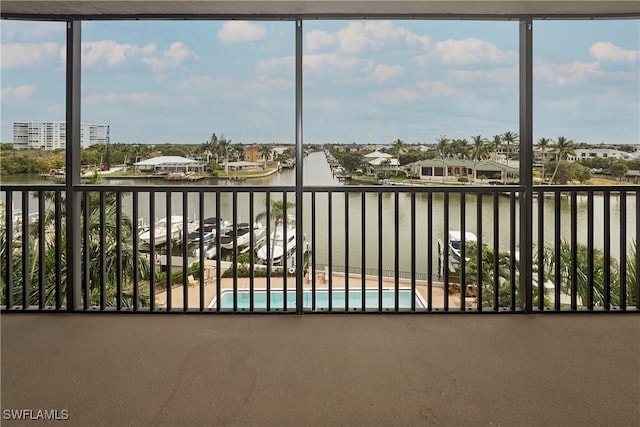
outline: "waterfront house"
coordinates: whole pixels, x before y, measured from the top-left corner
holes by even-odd
[[[248,145],[243,148],[244,152],[244,160],[248,162],[259,163],[263,163],[267,161],[273,160],[274,156],[274,150],[272,149],[266,159],[262,151],[262,145],[258,144],[251,144],[253,145]]]
[[[515,179],[518,175],[518,169],[508,165],[489,160],[474,162],[470,160],[462,159],[429,159],[411,163],[406,165],[412,175],[416,176],[420,179],[432,180],[437,179],[450,179],[463,177],[469,179],[480,179],[495,180],[503,182]]]
[[[203,172],[206,165],[195,160],[194,160],[179,156],[159,156],[134,163],[135,171],[172,172]]]

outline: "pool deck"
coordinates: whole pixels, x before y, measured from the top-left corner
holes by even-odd
[[[432,308],[441,309],[445,307],[443,283],[434,281],[432,288]],[[197,280],[188,286],[188,308],[199,308],[200,300],[200,282]],[[204,281],[204,298],[206,308],[217,294],[216,280],[212,278]],[[183,285],[173,286],[171,293],[171,309],[182,308],[184,303]],[[332,289],[344,289],[346,281],[345,273],[333,273],[332,278]],[[350,273],[348,281],[349,290],[362,290],[362,280],[360,275]],[[316,274],[316,289],[327,289],[330,283],[323,272]],[[449,308],[458,309],[461,305],[460,292],[449,294]],[[160,307],[166,307],[167,295],[165,290],[156,290],[156,304]],[[416,290],[426,302],[428,297],[428,289],[426,283],[418,281],[416,285]],[[377,277],[366,276],[366,289],[377,290],[379,286],[379,281]],[[250,278],[237,278],[237,290],[248,290],[250,286]],[[283,277],[273,277],[270,281],[270,289],[283,289]],[[254,289],[267,289],[267,280],[263,277],[255,277],[254,282]],[[233,289],[233,278],[222,278],[220,291]],[[392,278],[383,278],[383,288],[395,288],[395,280]],[[287,277],[287,287],[290,291],[295,289],[295,277]],[[312,282],[308,275],[303,282],[303,289],[312,290]],[[475,308],[476,298],[465,298],[467,308]],[[401,279],[398,285],[402,288],[410,288],[411,284],[409,280]],[[334,308],[340,311],[340,306]]]

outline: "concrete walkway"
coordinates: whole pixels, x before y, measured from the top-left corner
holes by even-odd
[[[637,426],[640,414],[640,318],[637,314],[509,315],[244,315],[118,314],[10,314],[1,315],[2,351],[1,410],[9,410],[68,410],[69,420],[62,422],[2,421],[2,425],[133,426],[388,426],[392,425],[475,426]]]

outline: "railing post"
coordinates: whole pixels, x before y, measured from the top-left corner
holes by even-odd
[[[302,49],[303,33],[302,20],[296,20],[296,65],[295,69],[296,89],[296,111],[295,115],[296,125],[295,135],[296,149],[296,168],[295,182],[296,204],[295,206],[296,216],[296,314],[303,314],[303,288],[304,266],[303,229],[303,158],[302,113],[302,57],[303,53]]]
[[[520,228],[519,285],[519,305],[527,314],[532,312],[533,249],[533,223],[532,209],[533,201],[533,181],[532,177],[533,159],[533,142],[532,125],[533,91],[532,84],[533,80],[532,49],[532,19],[522,19],[520,23],[519,42],[519,121],[520,147],[519,165],[520,185],[522,189],[520,196]]]
[[[76,193],[77,188],[80,183],[80,172],[81,160],[80,156],[81,136],[81,108],[80,104],[81,96],[81,21],[67,21],[66,56],[66,177],[65,186],[66,214],[66,281],[66,303],[67,311],[72,312],[81,307],[81,254],[80,245],[81,237],[80,214],[81,210],[80,199]]]

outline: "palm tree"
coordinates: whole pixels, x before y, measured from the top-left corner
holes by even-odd
[[[517,296],[511,294],[511,257],[509,252],[498,252],[498,268],[496,272],[494,269],[494,249],[482,244],[480,266],[478,266],[478,249],[477,242],[469,242],[467,248],[466,256],[469,260],[466,263],[466,281],[465,285],[470,285],[477,289],[478,285],[477,280],[477,272],[479,267],[481,271],[482,302],[480,302],[483,307],[493,307],[496,295],[495,282],[499,283],[497,293],[498,307],[506,307],[510,305],[511,299]],[[516,286],[516,295],[518,291]]]
[[[576,294],[579,299],[578,303],[586,306],[589,296],[589,269],[588,258],[589,248],[584,244],[579,243],[575,249],[577,262],[576,267]],[[605,303],[605,277],[604,272],[605,260],[604,253],[598,249],[593,249],[594,253],[593,260],[593,301],[593,305],[597,307],[603,307]],[[572,255],[571,244],[563,240],[560,247],[560,282],[554,285],[560,286],[561,292],[567,295],[571,294],[572,276]],[[620,282],[618,272],[618,263],[613,257],[610,261],[611,274],[609,278],[610,296],[610,303],[614,306],[620,306]],[[550,246],[545,249],[544,257],[545,279],[553,280],[555,276],[555,249]]]
[[[450,140],[444,136],[440,136],[437,141],[437,150],[441,158],[443,166],[442,167],[442,178],[443,184],[445,181],[446,170],[445,159],[446,155],[447,157],[449,147],[448,146]]]
[[[502,143],[502,136],[500,135],[494,135],[492,140],[490,141],[489,142],[488,148],[494,155],[494,161],[497,161],[497,151],[500,147]]]
[[[263,158],[264,163],[263,164],[263,169],[265,169],[266,171],[267,160],[269,156],[270,156],[272,152],[272,148],[268,145],[267,144],[264,144],[260,145],[259,151]]]
[[[269,214],[270,220],[274,222],[273,235],[275,237],[278,227],[282,225],[287,214],[287,212],[292,210],[295,208],[295,204],[287,201],[286,206],[283,200],[271,200]],[[273,256],[275,248],[275,238],[271,238],[270,257],[269,262],[271,270],[273,267]],[[267,218],[267,212],[262,212],[256,216],[256,221],[261,221]],[[283,256],[286,256],[286,243],[283,241]]]
[[[510,158],[511,145],[517,142],[518,138],[518,135],[510,131],[508,131],[503,134],[503,139],[507,144],[507,152],[506,156],[507,160],[507,165]]]
[[[87,240],[81,243],[81,260],[89,259],[89,265],[82,264],[82,270],[88,272],[89,283],[85,283],[85,274],[82,275],[82,287],[89,289],[89,306],[97,306],[100,302],[101,291],[100,285],[103,278],[105,285],[104,301],[107,306],[116,305],[117,273],[117,248],[119,244],[122,257],[122,290],[121,302],[123,306],[132,306],[134,302],[133,277],[134,273],[134,259],[137,255],[137,272],[139,280],[137,292],[138,306],[148,306],[150,297],[148,286],[143,286],[142,281],[149,279],[151,272],[151,266],[147,258],[133,252],[133,235],[132,221],[124,214],[120,225],[116,221],[115,197],[105,197],[104,221],[105,239],[101,242],[100,205],[97,193],[91,193],[88,226],[89,232]],[[27,273],[27,281],[31,284],[26,303],[30,305],[38,305],[40,296],[38,286],[33,285],[39,282],[40,270],[44,268],[43,299],[45,306],[54,306],[59,291],[63,305],[65,304],[67,280],[65,259],[57,260],[55,232],[45,231],[44,244],[44,264],[39,264],[40,250],[37,232],[38,224],[34,224],[34,231],[29,233],[30,263]],[[21,272],[22,258],[19,241],[6,242],[6,233],[0,233],[0,256],[6,256],[6,251],[13,250],[14,272]],[[21,273],[13,276],[13,300],[22,304],[22,287],[25,279]],[[53,230],[55,220],[54,203],[50,205],[43,218],[45,230]],[[6,302],[6,263],[0,263],[0,299]],[[66,227],[62,227],[59,233],[63,249],[66,245]],[[120,230],[122,241],[116,240],[118,227]],[[101,257],[103,251],[105,255],[105,264],[103,267]],[[57,285],[57,274],[60,279],[59,290]],[[103,269],[107,274],[101,278]],[[56,265],[60,265],[60,270],[56,271]]]
[[[555,167],[554,172],[551,178],[551,183],[553,183],[561,161],[566,161],[567,157],[571,155],[575,156],[575,142],[562,136],[557,138],[557,142],[554,147],[558,153],[558,160]]]
[[[398,167],[400,163],[399,161],[400,155],[405,150],[406,146],[406,144],[402,140],[398,138],[393,142],[391,146],[391,150],[395,155],[395,156],[398,161]],[[398,173],[398,168],[396,168],[396,174],[395,172],[396,178]]]
[[[542,182],[544,182],[545,174],[545,169],[546,151],[552,143],[553,142],[550,138],[541,137],[538,141],[538,148],[542,150],[543,155],[542,156]]]
[[[488,141],[480,135],[475,135],[477,136],[472,136],[473,146],[472,152],[474,165],[473,172],[473,176],[474,182],[477,178],[477,170],[476,172],[477,165],[477,161],[483,159],[486,154],[486,144]]]
[[[228,167],[228,160],[230,148],[230,145],[231,141],[229,140],[227,141],[224,137],[224,135],[221,135],[221,137],[218,142],[218,145],[217,150],[220,156],[224,158],[225,174],[227,175],[229,174]]]

